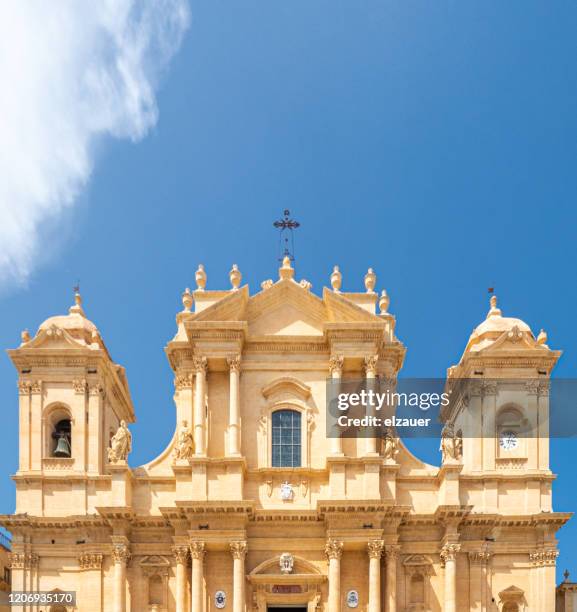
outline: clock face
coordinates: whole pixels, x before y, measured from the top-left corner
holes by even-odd
[[[499,442],[502,449],[508,451],[514,450],[518,445],[518,441],[517,434],[512,431],[506,431],[501,434]]]

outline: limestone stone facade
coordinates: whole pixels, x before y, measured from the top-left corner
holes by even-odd
[[[183,293],[183,310],[176,316],[177,332],[165,349],[174,377],[174,437],[162,455],[137,468],[128,467],[134,410],[124,369],[113,361],[96,326],[86,318],[79,294],[68,315],[48,318],[33,337],[24,331],[21,346],[8,352],[18,372],[20,435],[16,512],[0,520],[13,533],[12,588],[16,590],[74,590],[81,612],[204,611],[262,612],[272,608],[333,612],[357,608],[366,612],[445,611],[553,612],[555,605],[556,533],[570,515],[553,511],[548,432],[543,424],[536,435],[506,453],[499,443],[501,413],[544,424],[548,409],[547,381],[559,356],[521,320],[504,317],[493,299],[487,319],[476,328],[459,363],[448,371],[448,381],[478,377],[478,383],[463,400],[479,438],[443,439],[444,460],[441,468],[423,463],[398,440],[328,438],[325,431],[326,379],[398,377],[406,351],[396,335],[387,295],[375,293],[376,278],[371,269],[365,277],[366,293],[342,292],[342,277],[337,267],[319,298],[306,280],[296,281],[291,263],[284,260],[277,281],[266,280],[258,293],[250,295],[236,266],[230,272],[231,290],[208,290],[206,273],[201,266],[196,274],[197,290]],[[442,416],[456,432],[465,417],[462,405],[455,405]],[[513,386],[507,382],[513,376],[527,381]]]

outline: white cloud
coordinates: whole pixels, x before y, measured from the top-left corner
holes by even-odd
[[[157,121],[155,90],[159,74],[176,51],[188,24],[189,16],[187,0],[1,0],[0,5],[0,285],[10,281],[25,281],[33,269],[42,243],[42,227],[45,222],[52,223],[75,202],[90,177],[94,161],[94,144],[103,136],[140,140]]]

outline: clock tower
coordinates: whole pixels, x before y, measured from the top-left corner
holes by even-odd
[[[458,398],[444,411],[443,418],[462,439],[462,474],[473,475],[485,484],[483,499],[484,511],[497,511],[504,504],[514,504],[528,512],[551,511],[551,482],[553,478],[549,468],[549,383],[551,372],[561,353],[550,349],[547,344],[547,337],[543,329],[536,338],[528,325],[520,319],[503,316],[497,305],[497,297],[492,295],[487,318],[472,332],[460,363],[448,369],[448,381],[453,397]]]

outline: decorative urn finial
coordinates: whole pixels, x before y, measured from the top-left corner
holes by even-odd
[[[21,333],[21,340],[22,344],[29,342],[31,338],[30,339],[30,334],[28,329],[24,329]]]
[[[383,289],[381,295],[379,299],[379,305],[380,313],[382,314],[386,314],[390,303],[390,299],[386,291],[386,290]]]
[[[377,278],[372,268],[369,268],[364,278],[365,286],[367,293],[374,293]]]
[[[197,286],[197,291],[204,291],[206,286],[207,276],[203,264],[199,264],[198,268],[195,274],[195,278]]]
[[[292,279],[294,276],[294,270],[291,265],[291,259],[287,254],[283,259],[281,268],[279,268],[279,279]]]
[[[497,306],[497,296],[493,294],[490,298],[490,309],[487,315],[487,318],[494,316],[501,316],[502,312],[501,311]]]
[[[77,285],[74,289],[75,294],[74,295],[74,305],[69,308],[69,314],[78,314],[85,317],[85,314],[82,307],[82,299],[79,286]]]
[[[193,297],[191,292],[189,288],[187,287],[183,293],[182,296],[183,312],[191,312],[191,308],[193,303]]]
[[[330,277],[330,280],[333,291],[337,293],[339,292],[342,284],[342,274],[339,269],[339,267],[335,265],[332,273]]]
[[[242,280],[242,274],[238,268],[237,264],[233,264],[232,268],[229,273],[230,282],[232,286],[232,290],[235,291],[239,289],[240,284]]]
[[[541,329],[539,334],[537,337],[537,344],[541,345],[545,345],[547,341],[548,338],[547,334],[544,329]]]

